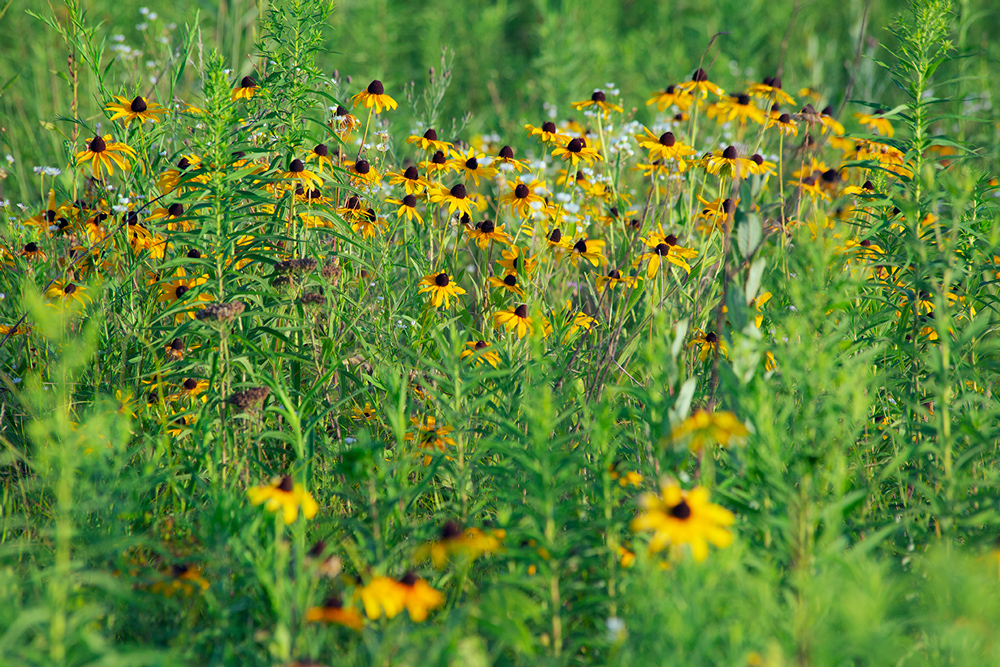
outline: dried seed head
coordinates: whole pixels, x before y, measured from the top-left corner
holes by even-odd
[[[196,312],[196,318],[201,321],[216,322],[227,322],[232,320],[244,311],[246,307],[244,303],[235,300],[234,302],[211,304]]]
[[[240,412],[247,412],[259,409],[270,393],[269,387],[253,387],[243,391],[234,393],[228,398],[228,402]],[[291,491],[294,487],[289,477],[286,476],[278,487],[285,491]],[[284,487],[286,478],[288,481],[287,488]]]
[[[313,292],[304,294],[299,298],[299,303],[305,306],[322,306],[326,304],[326,297],[322,294]]]

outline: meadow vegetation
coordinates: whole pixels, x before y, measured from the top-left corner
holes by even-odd
[[[231,0],[202,15],[186,3],[161,8],[69,1],[57,6],[0,9],[0,206],[0,665],[749,665],[979,665],[1000,663],[998,283],[1000,279],[995,47],[988,38],[1000,21],[989,0],[889,2],[589,2],[346,2]]]

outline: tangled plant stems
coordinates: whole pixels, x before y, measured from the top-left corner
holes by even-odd
[[[101,67],[99,34],[74,2],[50,21],[70,47],[71,81],[91,69],[105,116],[59,120],[74,129],[54,170],[38,172],[40,197],[20,210],[5,203],[0,341],[3,550],[0,664],[595,664],[739,664],[743,665],[996,663],[998,409],[997,286],[1000,282],[995,138],[947,99],[955,18],[942,0],[919,1],[892,28],[898,98],[858,105],[840,122],[829,97],[775,77],[746,80],[713,64],[712,51],[640,104],[646,91],[583,90],[570,111],[508,135],[465,135],[437,119],[451,69],[435,74],[421,112],[390,70],[365,85],[319,67],[332,5],[286,0],[266,5],[257,51],[240,72],[198,42],[198,85],[185,86],[179,70],[194,63],[195,25],[153,87]]]

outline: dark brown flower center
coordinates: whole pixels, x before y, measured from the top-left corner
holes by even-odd
[[[178,299],[182,298],[189,289],[186,285],[181,285],[176,287],[175,292],[176,298]]]
[[[466,168],[470,170],[474,170],[478,169],[478,160],[474,157],[470,157],[465,163]]]
[[[822,109],[821,115],[828,116],[832,116],[833,110],[832,106],[827,105],[823,110]],[[882,112],[880,111],[876,112],[876,116]]]
[[[590,99],[595,102],[606,102],[606,96],[603,91],[594,91]]]
[[[583,150],[584,145],[582,140],[578,138],[574,138],[568,143],[566,148],[569,152],[574,153],[578,153]]]
[[[860,242],[859,245],[867,248],[871,246],[871,241],[866,239]]]
[[[372,95],[384,95],[384,86],[381,81],[377,80],[373,80],[367,87],[367,92]]]
[[[480,340],[475,343],[475,348],[476,350],[480,350],[489,346],[487,342]]]
[[[705,341],[710,344],[714,344],[718,342],[718,338],[717,334],[713,332],[710,332],[705,335]]]
[[[354,166],[355,170],[358,174],[365,175],[369,173],[371,169],[369,162],[363,159],[357,161]]]
[[[360,199],[356,196],[352,195],[346,202],[345,207],[350,210],[356,210],[360,208]]]
[[[290,162],[289,171],[293,173],[301,173],[305,171],[304,163],[299,159],[297,158]]]
[[[405,196],[402,201],[404,206],[412,208],[416,206],[417,201],[414,195],[410,194]]]
[[[690,507],[683,498],[679,503],[670,509],[669,514],[674,518],[681,520],[687,520],[692,514]]]
[[[190,162],[187,157],[183,157],[177,164],[178,169],[182,171],[187,170],[190,166]]]
[[[523,199],[529,196],[530,192],[527,186],[523,183],[519,183],[514,190],[514,196],[519,199]]]
[[[184,351],[184,346],[183,341],[179,338],[174,338],[170,345],[170,348],[175,351]]]
[[[460,199],[466,198],[467,194],[466,188],[463,184],[459,183],[452,187],[450,191],[450,195],[455,198]]]
[[[192,391],[197,388],[198,384],[196,380],[188,378],[184,381],[183,385],[184,389],[188,391]]]
[[[659,138],[659,143],[664,146],[670,147],[675,145],[676,141],[675,135],[669,131],[662,134]]]
[[[481,232],[489,234],[494,232],[496,227],[494,221],[488,219],[480,222],[479,228]]]
[[[63,291],[66,295],[70,295],[76,292],[78,288],[75,284],[70,283],[66,285],[63,289]]]
[[[708,80],[707,74],[703,68],[698,68],[693,74],[691,80],[695,82],[704,82]]]
[[[555,133],[557,131],[554,122],[550,121],[546,121],[542,127],[543,132],[551,133]]]
[[[722,152],[722,158],[732,160],[738,157],[737,149],[733,146],[729,146]]]
[[[735,97],[737,101],[737,105],[746,106],[750,104],[750,97],[747,93],[742,93],[733,97]]]
[[[502,159],[514,159],[514,154],[513,149],[508,145],[504,145],[500,150],[498,156]]]
[[[616,269],[612,269],[608,274],[608,277],[613,279],[615,280],[619,280],[621,279],[621,275],[620,271]]]
[[[102,137],[98,135],[93,138],[90,142],[88,148],[90,152],[97,153],[102,153],[107,149],[107,145],[105,141]]]
[[[442,151],[436,151],[432,158],[432,163],[442,165],[447,163],[447,159]]]
[[[661,256],[665,256],[669,254],[670,248],[666,243],[660,243],[655,246],[654,250],[657,254]]]
[[[56,211],[49,209],[44,212],[43,216],[46,222],[50,223],[55,221],[56,217]]]
[[[580,239],[575,243],[573,247],[574,251],[582,254],[587,252],[587,244],[585,239]]]
[[[435,129],[431,128],[423,133],[423,138],[433,141],[438,141],[438,136]]]
[[[137,96],[130,102],[130,110],[134,113],[141,113],[147,110],[148,106],[145,100],[141,96]]]
[[[406,573],[399,581],[403,584],[410,587],[414,586],[418,579],[418,577],[412,571]]]
[[[462,527],[458,523],[453,520],[448,520],[442,527],[440,535],[442,540],[454,539],[462,535],[463,531]]]
[[[669,95],[673,95],[675,92],[675,86],[673,85],[668,85],[664,92]]]
[[[555,228],[551,233],[549,237],[549,242],[557,243],[561,241],[562,236],[561,232],[559,228]]]
[[[277,485],[277,489],[286,492],[290,492],[294,489],[294,485],[292,480],[290,476],[284,475],[281,479],[279,484]]]
[[[674,234],[669,234],[664,238],[664,242],[669,246],[673,246],[677,245],[677,238]]]
[[[864,184],[862,185],[862,189],[867,191],[872,192],[874,191],[874,187],[873,183],[869,180],[866,180]]]
[[[788,124],[791,122],[791,118],[789,114],[785,113],[783,113],[778,117],[778,122],[784,124]]]
[[[835,183],[839,178],[839,172],[834,169],[830,169],[822,173],[822,178],[824,182],[831,183]]]
[[[514,310],[514,314],[519,318],[527,318],[528,314],[527,307],[525,304],[521,304]]]
[[[178,217],[184,214],[184,208],[182,204],[178,203],[174,203],[169,206],[167,210],[169,215],[172,217]]]
[[[416,167],[411,165],[412,166],[407,167],[403,175],[405,179],[410,180],[415,180],[419,179],[419,175],[418,171]]]
[[[202,256],[199,250],[192,248],[186,254],[187,257],[193,259],[200,259]]]
[[[244,76],[241,80],[240,84],[240,88],[255,88],[257,85],[256,81],[250,76]]]
[[[759,154],[754,154],[751,158],[752,161],[759,166],[763,164],[764,160],[762,156]]]
[[[448,286],[449,282],[449,276],[445,273],[439,273],[435,278],[435,284],[440,287],[444,287]]]
[[[722,205],[722,209],[724,213],[728,214],[732,214],[735,210],[735,205],[732,199],[728,198],[723,201]]]
[[[329,150],[326,144],[321,143],[314,147],[314,152],[317,156],[324,157],[329,157]]]
[[[338,105],[335,114],[340,117],[344,116],[349,115],[349,110],[341,105]]]
[[[509,287],[513,287],[517,286],[517,281],[516,276],[511,274],[506,276],[503,280],[504,284]]]

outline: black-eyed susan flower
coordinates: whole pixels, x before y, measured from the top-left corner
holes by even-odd
[[[501,278],[492,275],[488,280],[490,285],[514,295],[524,298],[524,292],[519,283],[516,275],[512,274],[508,274]]]
[[[384,220],[378,216],[372,207],[365,210],[359,209],[353,220],[351,227],[355,233],[361,233],[362,238],[373,238],[379,233],[383,231],[384,224]]]
[[[369,187],[377,185],[381,180],[381,176],[377,169],[373,166],[366,159],[362,158],[354,162],[349,161],[345,163],[345,167],[350,177],[352,184],[356,187]]]
[[[351,132],[360,127],[361,121],[345,107],[338,105],[334,111],[334,116],[327,124],[343,141]]]
[[[250,100],[256,93],[258,89],[258,85],[254,78],[248,75],[243,77],[238,84],[233,90],[231,94],[231,100],[234,101],[241,99]]]
[[[759,154],[754,154],[750,159],[755,164],[754,173],[763,176],[767,176],[774,172],[776,168],[776,163],[766,160]]]
[[[546,121],[540,128],[526,123],[525,129],[529,137],[537,136],[542,143],[556,145],[562,145],[571,140],[569,136],[558,131],[555,124],[551,121]]]
[[[572,107],[577,110],[583,110],[593,106],[599,108],[606,119],[612,111],[619,113],[623,112],[622,107],[613,103],[608,101],[606,94],[603,90],[595,90],[591,95],[590,99],[578,102],[571,103]]]
[[[180,202],[175,202],[166,207],[159,207],[153,210],[148,217],[148,221],[154,221],[165,220],[167,224],[167,229],[171,231],[189,231],[193,229],[193,222],[185,216],[185,208]]]
[[[727,447],[740,441],[750,433],[745,425],[731,412],[725,411],[717,411],[710,413],[703,409],[696,412],[671,431],[670,440],[677,442],[686,443],[690,451],[697,453],[707,444],[717,444]]]
[[[608,468],[608,476],[614,481],[618,481],[619,485],[624,488],[631,485],[637,488],[641,487],[643,480],[642,475],[634,471],[628,471],[622,472],[620,469],[622,462],[616,459]]]
[[[519,173],[527,166],[527,161],[516,159],[513,149],[509,146],[505,144],[500,150],[494,161],[497,170],[502,171],[515,171]]]
[[[148,101],[138,95],[130,101],[126,97],[114,96],[118,103],[109,103],[104,109],[115,113],[110,119],[111,122],[122,118],[126,127],[134,120],[138,120],[141,124],[147,121],[154,123],[159,120],[158,116],[167,113],[167,109],[154,102]]]
[[[602,240],[590,240],[585,238],[581,238],[573,244],[567,254],[572,264],[576,267],[580,260],[584,259],[594,266],[598,266],[604,262],[605,258],[603,252],[606,242]]]
[[[356,631],[360,631],[364,623],[363,618],[357,609],[350,607],[345,607],[341,598],[337,596],[331,596],[321,605],[312,607],[307,610],[305,617],[306,622],[325,622],[344,626]]]
[[[377,412],[372,407],[367,401],[362,409],[356,406],[352,406],[352,414],[351,418],[357,421],[375,421],[378,417]]]
[[[185,346],[183,340],[177,337],[165,346],[165,351],[168,357],[169,358],[176,361],[183,360],[185,352]]]
[[[451,169],[460,175],[465,177],[467,182],[471,179],[478,187],[480,179],[491,179],[496,173],[495,169],[486,164],[487,159],[485,155],[480,153],[478,155],[474,148],[471,147],[465,152],[454,150],[451,151],[452,156]]]
[[[426,130],[422,136],[412,135],[407,138],[406,142],[410,144],[415,144],[424,151],[440,151],[445,152],[450,150],[454,146],[450,143],[445,141],[439,140],[438,135],[435,129],[431,128]]]
[[[737,149],[733,146],[729,146],[718,153],[710,153],[704,159],[704,166],[708,173],[735,180],[742,179],[753,173],[756,167],[750,159],[739,156]]]
[[[166,303],[168,308],[179,302],[187,301],[191,298],[190,291],[207,282],[207,276],[195,277],[187,277],[183,267],[179,267],[173,279],[160,285],[160,294],[156,300],[160,303]],[[195,319],[196,315],[193,309],[189,308],[175,314],[175,321],[180,322],[187,318]],[[194,298],[193,304],[196,308],[200,302],[212,301],[212,295],[200,291]]]
[[[837,136],[843,135],[845,131],[844,126],[832,116],[833,112],[832,107],[828,106],[819,113],[819,118],[823,134],[830,132]]]
[[[411,621],[416,622],[423,622],[427,618],[429,610],[442,606],[445,601],[444,595],[430,586],[426,581],[409,572],[398,581],[403,590],[404,596],[404,605],[409,614]]]
[[[620,285],[627,287],[634,287],[637,282],[637,278],[629,275],[624,275],[617,269],[612,269],[605,275],[595,277],[595,285],[598,292],[604,291],[605,287],[613,289]]]
[[[178,397],[195,398],[207,390],[209,386],[209,382],[207,379],[197,380],[193,378],[186,378],[178,388]]]
[[[567,325],[567,328],[562,341],[565,344],[578,333],[582,331],[590,331],[598,321],[594,318],[581,311],[579,311],[572,315]]]
[[[581,161],[586,162],[589,166],[593,164],[595,160],[602,160],[601,155],[593,148],[587,145],[584,139],[580,138],[574,138],[565,144],[565,147],[558,147],[552,151],[552,156],[570,162],[573,168]]]
[[[451,279],[447,273],[441,273],[426,275],[420,282],[419,293],[430,293],[430,303],[436,308],[441,307],[443,303],[445,308],[451,307],[450,301],[453,297],[457,300],[458,296],[467,292]]]
[[[769,119],[766,128],[776,127],[783,136],[797,136],[798,132],[798,126],[788,113],[781,113],[775,118]]]
[[[501,204],[507,206],[520,217],[524,219],[532,217],[535,212],[543,209],[545,205],[545,200],[540,196],[534,193],[532,188],[529,185],[522,182],[509,183],[510,191],[501,197]]]
[[[323,143],[319,143],[307,154],[306,161],[314,161],[318,164],[320,173],[324,168],[332,169],[334,165],[333,157],[335,154],[331,152],[327,144]]]
[[[23,257],[30,262],[35,262],[44,261],[48,258],[45,252],[37,242],[30,242],[25,244],[20,254]]]
[[[537,260],[532,256],[527,255],[522,249],[515,245],[511,245],[510,247],[502,250],[501,253],[502,258],[497,262],[504,270],[505,274],[530,276],[537,264]]]
[[[425,191],[428,186],[427,182],[420,176],[417,167],[410,165],[402,173],[391,172],[387,175],[390,185],[403,185],[405,194],[410,195],[415,195],[420,194]]]
[[[432,156],[430,160],[426,160],[419,162],[420,166],[427,174],[430,180],[439,179],[450,170],[450,162],[443,151],[436,151]]]
[[[468,215],[471,219],[473,206],[478,209],[478,205],[473,200],[469,198],[465,185],[460,182],[449,189],[443,186],[439,186],[435,189],[431,191],[430,197],[433,202],[440,204],[447,205],[450,214],[458,212]]]
[[[666,131],[658,137],[648,129],[644,127],[643,134],[634,135],[641,147],[646,148],[650,161],[673,159],[678,161],[680,165],[680,171],[684,171],[684,158],[696,153],[695,149],[677,141],[673,132]]]
[[[808,195],[814,201],[818,199],[826,201],[831,201],[830,195],[825,192],[817,179],[811,176],[809,176],[799,181],[789,181],[788,185],[798,187],[801,193]]]
[[[490,364],[494,368],[498,368],[500,361],[500,357],[492,348],[491,344],[485,341],[480,340],[465,343],[465,347],[460,354],[461,359],[472,357],[474,362],[478,366],[485,362]]]
[[[398,218],[405,218],[411,222],[415,220],[423,224],[423,218],[416,209],[417,199],[415,195],[411,194],[407,194],[400,200],[389,198],[386,199],[386,203],[394,205],[398,207],[396,213]]]
[[[281,177],[289,180],[296,184],[301,184],[303,188],[307,190],[322,187],[322,178],[311,170],[308,170],[302,160],[295,158],[289,164],[288,170],[281,173]]]
[[[750,120],[762,125],[766,123],[767,119],[763,110],[755,106],[749,94],[743,93],[718,100],[709,106],[706,113],[707,117],[716,119],[719,124],[736,120],[743,126]]]
[[[647,100],[646,105],[649,106],[656,104],[658,111],[662,112],[667,110],[671,106],[675,106],[682,111],[688,110],[693,102],[693,98],[691,94],[675,85],[669,85],[663,90],[656,92]]]
[[[189,170],[196,169],[200,166],[200,159],[195,154],[187,154],[181,156],[174,168],[167,169],[158,179],[158,188],[162,194],[168,194],[177,188],[185,178],[185,175]],[[207,180],[204,175],[193,178],[194,182],[203,182]]]
[[[457,442],[449,435],[454,430],[452,426],[439,424],[433,415],[429,415],[422,419],[415,417],[410,418],[411,424],[415,427],[415,431],[410,431],[404,435],[404,440],[416,443],[418,449],[423,450],[446,452],[448,447],[455,447]],[[430,453],[425,453],[423,461],[424,466],[429,465],[431,458]]]
[[[304,519],[311,519],[317,514],[319,507],[317,503],[301,484],[295,483],[289,475],[274,479],[270,484],[247,489],[247,494],[253,506],[264,504],[267,511],[272,512],[281,511],[284,524],[291,524],[298,518],[300,508]]]
[[[435,568],[442,569],[448,562],[451,557],[456,556],[471,561],[483,555],[495,553],[502,547],[500,542],[505,533],[501,530],[488,533],[476,527],[464,528],[453,520],[448,520],[441,529],[439,538],[432,542],[426,543],[418,547],[414,555],[414,560],[419,563],[430,559]]]
[[[656,275],[664,261],[679,267],[689,274],[691,269],[685,259],[698,255],[696,251],[677,245],[676,237],[672,235],[664,236],[655,232],[639,240],[649,249],[646,253],[639,255],[633,263],[633,268],[637,268],[642,261],[647,261],[646,277],[651,278]]]
[[[551,326],[545,318],[540,316],[533,318],[529,316],[527,304],[522,304],[510,310],[499,311],[493,315],[495,327],[505,326],[509,331],[516,331],[518,338],[522,338],[529,332],[534,333],[539,327],[545,338],[551,333]]]
[[[498,225],[491,220],[487,219],[477,223],[475,227],[470,229],[466,229],[465,233],[469,236],[469,240],[476,243],[481,250],[486,248],[490,242],[498,243],[506,245],[510,245],[513,241],[509,235],[504,232],[504,225]]]
[[[71,282],[55,281],[45,292],[46,297],[55,304],[66,306],[76,304],[83,306],[87,303],[92,303],[92,299],[87,293],[86,287]]]
[[[722,88],[710,81],[705,70],[699,67],[693,74],[690,81],[684,82],[676,85],[675,88],[685,93],[702,100],[706,99],[710,92],[721,98],[725,94]]]
[[[372,577],[370,581],[356,592],[356,596],[360,598],[366,614],[370,620],[375,620],[381,617],[384,613],[386,617],[390,619],[402,612],[405,606],[407,592],[395,579],[385,576]]]
[[[397,108],[397,103],[393,98],[386,94],[382,82],[378,80],[373,80],[365,90],[355,95],[352,99],[354,108],[362,104],[366,108],[370,109],[374,108],[376,114],[380,114],[384,109],[393,110]]]
[[[91,173],[94,179],[99,180],[103,179],[105,172],[109,176],[113,174],[115,164],[123,171],[129,170],[131,166],[129,160],[136,158],[135,150],[123,143],[114,141],[109,133],[103,136],[97,135],[88,142],[87,149],[76,153],[75,157],[77,166],[90,162],[91,168]]]
[[[548,236],[546,240],[546,248],[557,252],[573,250],[573,246],[569,240],[563,238],[560,228],[556,227],[552,231]]]
[[[710,331],[706,333],[699,329],[694,332],[694,336],[687,346],[689,348],[700,347],[699,360],[703,362],[708,358],[710,354],[718,353],[720,356],[727,357],[728,353],[727,347],[725,341],[714,332]]]
[[[782,81],[780,76],[773,77],[765,77],[762,82],[753,84],[749,87],[747,92],[753,96],[771,102],[776,102],[789,105],[794,105],[795,101],[789,94],[782,89]]]
[[[862,126],[870,128],[877,133],[890,138],[894,137],[894,130],[889,120],[882,116],[882,111],[876,111],[871,114],[855,113],[854,116]]]
[[[678,548],[689,544],[693,558],[700,562],[705,560],[709,553],[709,542],[720,549],[730,546],[734,538],[728,528],[736,519],[730,511],[709,502],[709,491],[703,487],[696,487],[689,491],[684,491],[674,483],[661,484],[661,495],[643,494],[639,500],[641,512],[630,524],[632,532],[653,531],[649,546],[650,551],[656,553],[668,547]]]

